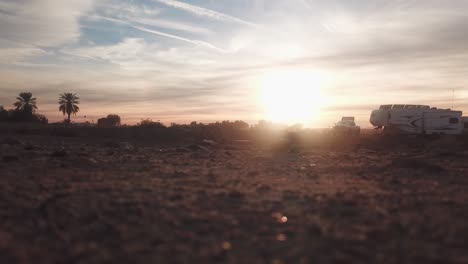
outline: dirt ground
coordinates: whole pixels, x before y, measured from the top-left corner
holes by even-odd
[[[19,136],[0,136],[0,263],[323,263],[468,263],[468,149],[459,146],[455,139],[426,140],[414,143],[389,143],[378,137],[361,138],[351,145],[311,146],[307,148],[285,146],[265,147],[245,140],[222,144],[206,141],[183,144],[146,144],[108,140],[98,142],[74,138]]]

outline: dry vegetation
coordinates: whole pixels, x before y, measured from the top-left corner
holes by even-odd
[[[368,134],[357,138],[338,138],[314,132],[287,135],[263,131],[224,132],[119,128],[112,129],[14,126],[0,129],[0,263],[331,263],[467,263],[468,212],[467,141],[463,138],[384,138],[379,135]]]

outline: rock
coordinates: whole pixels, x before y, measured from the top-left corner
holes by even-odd
[[[69,154],[66,151],[62,150],[58,151],[55,151],[51,153],[51,157],[61,158],[64,157],[65,157]]]
[[[7,156],[3,156],[3,161],[6,162],[12,162],[17,161],[20,159],[16,156],[10,155],[5,155]]]
[[[172,178],[184,178],[189,177],[189,174],[188,174],[184,172],[175,171],[172,176]]]
[[[196,144],[192,144],[185,147],[188,149],[194,151],[202,150],[207,151],[209,151],[209,149],[203,146]]]
[[[434,173],[438,173],[445,172],[444,168],[436,164],[427,162],[427,161],[421,159],[411,158],[397,158],[392,161],[391,165],[395,167],[410,169],[422,170],[428,172]]]
[[[216,144],[218,143],[213,140],[204,139],[200,144],[200,145],[211,146],[218,145]]]
[[[98,161],[92,158],[88,158],[87,161],[92,164],[98,164]]]
[[[442,151],[453,152],[463,150],[464,148],[461,143],[457,141],[456,137],[448,135],[445,135],[436,140],[429,142],[426,146],[426,150],[431,151]]]
[[[20,141],[14,138],[5,138],[2,142],[2,144],[11,145],[11,146],[16,145],[20,145],[24,144]]]
[[[269,192],[273,189],[269,186],[265,185],[261,185],[257,187],[256,190],[257,193],[264,193]]]
[[[247,174],[248,177],[252,177],[260,175],[260,172],[255,170],[253,171],[249,171]]]
[[[103,147],[114,148],[119,148],[120,146],[121,145],[117,142],[112,141],[108,141],[103,144],[105,146]]]
[[[129,150],[133,149],[133,146],[128,142],[121,142],[120,145],[121,148],[125,150]]]
[[[230,198],[228,199],[236,200],[240,200],[244,198],[245,196],[244,194],[238,191],[231,191],[227,193],[226,196]]]
[[[177,147],[175,151],[181,153],[189,152],[189,150],[188,149],[181,147]]]
[[[128,142],[122,142],[108,141],[103,144],[104,147],[118,149],[130,150],[134,149],[134,146]]]
[[[26,150],[32,150],[37,149],[37,147],[31,144],[26,144],[24,148]]]
[[[250,145],[251,143],[251,141],[249,140],[234,140],[235,143],[245,145]]]

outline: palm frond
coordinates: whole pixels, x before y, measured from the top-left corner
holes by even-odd
[[[70,115],[71,114],[77,115],[75,114],[79,111],[79,107],[76,105],[79,104],[79,100],[78,102],[79,97],[74,93],[64,93],[59,95],[59,101],[58,99],[59,107],[59,111],[61,111],[64,115],[66,114]]]

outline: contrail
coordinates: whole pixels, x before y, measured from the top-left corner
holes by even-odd
[[[154,30],[132,25],[132,27],[136,29],[144,32],[151,33],[157,35],[182,41],[197,45],[204,46],[215,50],[221,52],[225,53],[227,51],[221,48],[217,47],[210,43],[203,41],[197,40],[193,40],[178,36],[171,34],[165,33],[160,31]]]
[[[120,19],[104,17],[102,16],[95,16],[96,18],[111,21],[116,23],[120,23],[128,25],[135,29],[140,31],[149,33],[164,37],[173,39],[189,43],[200,46],[202,46],[215,50],[219,52],[226,53],[227,51],[212,44],[204,41],[190,39],[175,35],[163,32],[157,30],[149,29],[144,27],[136,26],[129,22]]]
[[[191,13],[200,16],[208,17],[212,19],[217,20],[237,23],[253,27],[258,27],[258,25],[248,21],[232,16],[212,10],[193,5],[186,3],[174,0],[152,0],[164,4],[168,6],[180,9]]]

